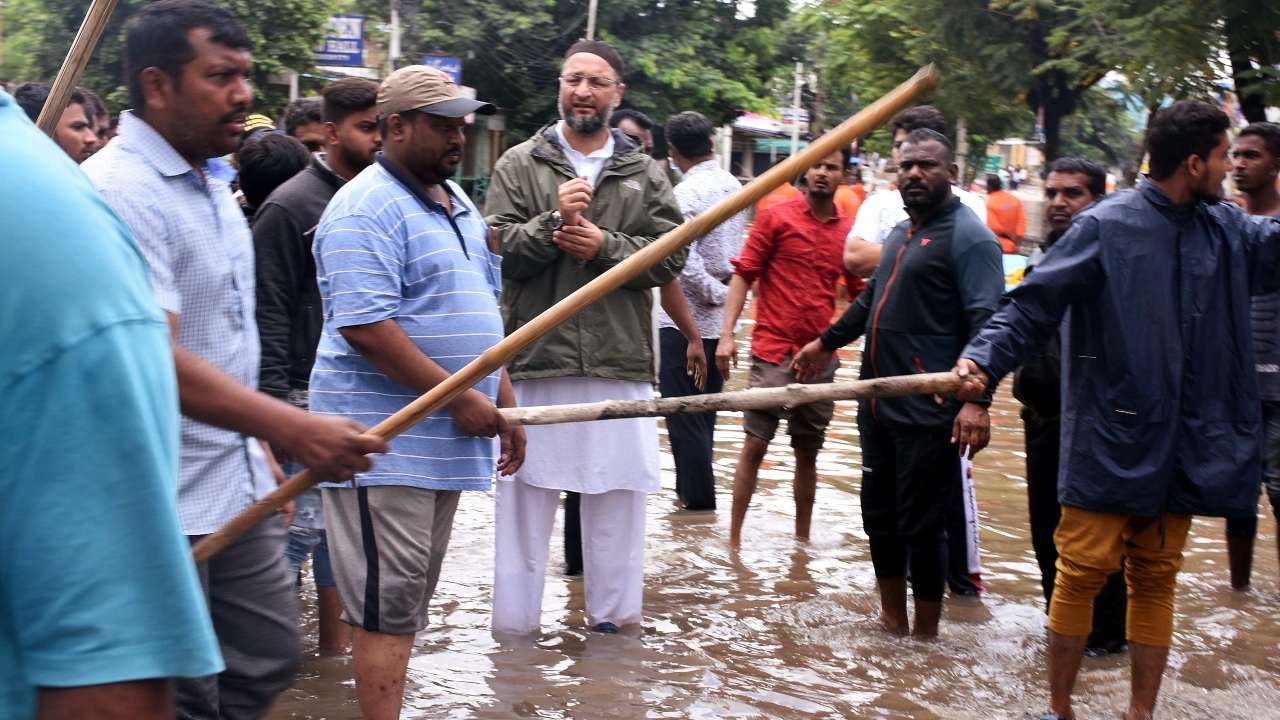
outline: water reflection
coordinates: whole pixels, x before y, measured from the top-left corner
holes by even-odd
[[[493,495],[465,493],[431,617],[432,625],[418,637],[409,673],[405,718],[973,718],[1015,718],[1043,708],[1044,610],[1028,533],[1019,409],[1004,388],[992,410],[993,442],[974,466],[982,521],[984,579],[991,592],[981,599],[948,600],[941,638],[930,644],[880,632],[874,578],[857,505],[860,462],[853,404],[840,404],[818,464],[820,479],[811,543],[793,540],[792,455],[784,434],[772,444],[745,528],[741,554],[727,551],[729,488],[742,434],[738,415],[720,414],[715,456],[722,508],[715,514],[674,512],[671,458],[664,457],[664,493],[649,497],[646,623],[632,635],[604,636],[585,632],[581,581],[552,573],[547,582],[541,636],[497,641],[489,631]],[[1280,719],[1280,599],[1276,592],[1275,527],[1268,514],[1260,524],[1253,593],[1228,590],[1221,520],[1195,521],[1178,594],[1179,623],[1158,714],[1161,718]],[[358,718],[349,658],[312,658],[271,718]],[[1127,656],[1086,660],[1077,705],[1081,718],[1116,717],[1128,696]],[[314,650],[314,611],[307,610],[308,644]],[[838,377],[852,380],[857,369],[847,360]],[[739,370],[730,387],[739,388],[746,370]]]

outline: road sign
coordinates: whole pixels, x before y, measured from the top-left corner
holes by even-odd
[[[321,46],[315,53],[314,59],[315,65],[363,67],[363,33],[364,17],[360,15],[335,15],[330,17],[328,32]]]
[[[427,66],[434,67],[449,75],[455,85],[461,85],[462,62],[460,58],[434,54],[432,55],[422,55],[421,60],[422,64]]]

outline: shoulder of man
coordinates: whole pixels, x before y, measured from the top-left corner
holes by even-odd
[[[990,245],[991,249],[999,253],[999,241],[984,220],[980,218],[975,211],[962,202],[958,202],[952,212],[952,228],[950,240],[950,249],[952,257],[958,257],[977,246]]]

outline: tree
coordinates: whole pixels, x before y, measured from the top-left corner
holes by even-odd
[[[623,0],[601,4],[597,21],[598,37],[615,45],[627,63],[625,104],[641,109],[658,120],[681,110],[698,110],[717,122],[729,122],[740,110],[766,108],[765,87],[778,66],[777,45],[770,27],[787,16],[787,0],[758,0],[753,16],[744,14],[745,3],[695,0],[673,3],[662,0]],[[423,0],[406,33],[405,46],[421,52],[444,52],[464,59],[463,81],[508,112],[509,127],[517,138],[526,136],[556,116],[557,78],[564,51],[584,34],[586,6],[585,0]]]
[[[332,0],[274,0],[265,3],[246,0],[224,0],[223,4],[239,17],[245,25],[253,47],[254,79],[259,95],[256,105],[269,113],[283,105],[284,91],[269,86],[268,76],[288,69],[305,70],[311,67],[314,48],[319,45],[333,7]],[[0,61],[0,75],[11,79],[52,81],[60,67],[90,4],[90,0],[12,0],[4,8],[4,22],[7,29],[3,57]],[[125,22],[144,4],[143,0],[121,0],[106,28],[82,79],[82,84],[98,91],[116,108],[128,107],[122,63]]]

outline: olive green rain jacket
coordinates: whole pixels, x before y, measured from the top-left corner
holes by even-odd
[[[496,164],[485,205],[486,221],[496,234],[502,255],[503,289],[502,310],[508,335],[545,310],[681,223],[682,215],[665,172],[622,133],[613,130],[614,152],[599,175],[591,203],[582,215],[605,232],[598,257],[584,262],[560,250],[551,240],[552,231],[547,227],[549,213],[558,209],[558,186],[577,176],[562,152],[554,125],[548,125],[529,140],[506,151]],[[588,307],[521,351],[507,366],[512,380],[574,376],[651,382],[654,375],[652,289],[679,277],[688,252],[683,248]]]

